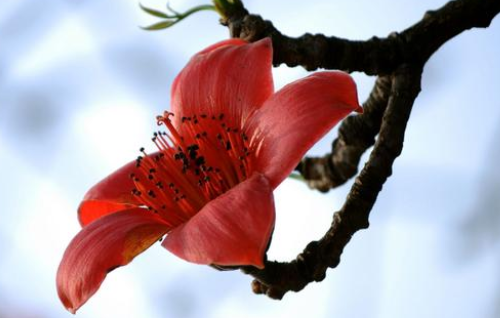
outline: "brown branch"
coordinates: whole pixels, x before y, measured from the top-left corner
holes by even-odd
[[[292,67],[300,65],[310,71],[319,68],[344,70],[349,72],[360,71],[370,75],[379,75],[390,74],[398,67],[403,64],[423,63],[444,43],[465,30],[475,27],[487,27],[500,10],[500,0],[459,0],[451,1],[441,8],[434,11],[428,11],[420,22],[400,33],[394,33],[385,38],[374,37],[366,41],[353,41],[336,37],[328,37],[322,34],[311,34],[307,33],[297,38],[288,37],[275,28],[271,22],[263,19],[259,16],[250,14],[242,7],[222,23],[228,26],[232,37],[237,37],[252,41],[267,37],[271,37],[273,41],[274,53],[273,61],[276,66],[282,64]]]
[[[359,71],[379,76],[370,96],[364,105],[365,114],[347,118],[340,127],[339,136],[333,143],[331,153],[321,158],[306,158],[297,169],[303,174],[313,188],[325,191],[341,184],[356,174],[361,155],[374,144],[368,161],[356,179],[341,210],[335,213],[331,227],[321,240],[311,242],[297,258],[290,262],[266,261],[265,268],[261,270],[251,267],[240,268],[255,278],[252,287],[255,292],[280,300],[287,291],[299,291],[311,282],[324,280],[327,269],[336,267],[339,263],[342,252],[354,233],[369,226],[369,214],[384,183],[391,174],[394,160],[402,152],[405,130],[413,104],[420,90],[420,80],[423,67],[428,59],[439,47],[458,34],[473,27],[487,27],[500,11],[500,0],[454,0],[435,11],[428,11],[421,21],[400,33],[394,33],[383,39],[375,37],[366,41],[353,41],[328,36],[306,34],[298,38],[287,37],[279,32],[271,23],[258,16],[249,14],[243,6],[238,8],[222,23],[229,27],[231,36],[254,41],[268,36],[272,38],[274,50],[273,64],[300,65],[309,70],[320,68]]]

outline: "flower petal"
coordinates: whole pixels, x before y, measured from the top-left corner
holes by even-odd
[[[131,192],[135,186],[129,175],[135,170],[135,161],[127,164],[110,175],[92,187],[85,195],[78,209],[78,216],[80,224],[84,226],[101,217],[101,216],[138,206],[140,203]]]
[[[202,264],[214,264],[226,266],[252,265],[263,269],[264,255],[268,246],[272,232],[274,228],[275,217],[274,200],[268,180],[262,174],[254,174],[253,176],[207,204],[202,210],[186,223],[170,232],[167,236],[162,245],[177,256],[191,262]]]
[[[175,115],[174,122],[179,128],[181,116],[191,116],[195,114],[205,114],[212,115],[224,113],[228,125],[238,127],[253,110],[260,107],[264,102],[274,91],[271,69],[272,65],[272,46],[271,39],[267,38],[251,44],[244,41],[232,39],[218,43],[202,51],[193,57],[188,64],[177,77],[173,83],[171,97],[172,111]]]
[[[163,236],[169,229],[162,220],[154,214],[141,208],[136,208],[105,216],[83,228],[70,243],[60,264],[57,275],[57,286],[59,297],[66,308],[74,314],[98,289],[108,273],[118,267],[128,264],[134,257],[142,252]]]
[[[311,147],[335,125],[351,112],[360,110],[355,82],[348,74],[337,71],[330,72],[319,72],[287,85],[271,97],[259,110],[252,114],[244,128],[248,136],[252,136],[250,142],[250,147],[255,150],[255,160],[252,164],[252,170],[263,173],[269,180],[272,188],[276,188],[293,170],[307,151]]]

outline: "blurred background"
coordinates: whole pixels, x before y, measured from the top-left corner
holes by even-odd
[[[238,272],[222,272],[182,261],[156,244],[125,267],[111,273],[95,296],[77,313],[78,317],[244,317],[500,317],[500,135],[500,20],[497,16],[490,28],[467,31],[443,46],[426,65],[421,92],[415,105],[406,135],[405,147],[372,212],[370,229],[357,233],[345,250],[339,268],[329,271],[326,280],[277,301],[251,294],[251,278]],[[55,272],[67,244],[79,230],[75,210],[87,189],[118,167],[136,157],[141,146],[151,147],[149,140],[155,126],[155,116],[169,107],[169,89],[173,79],[194,53],[229,36],[226,28],[220,26],[214,12],[201,12],[166,31],[151,33],[138,28],[157,21],[141,12],[136,1],[60,0],[32,1],[0,1],[0,209],[0,318],[70,317],[58,300],[55,285]],[[294,36],[318,32],[353,39],[365,39],[404,29],[421,19],[426,10],[440,8],[447,0],[269,1],[246,0],[247,9],[272,20],[283,33]],[[276,191],[277,225],[269,255],[271,259],[286,260],[294,258],[310,240],[318,239],[328,229],[333,212],[341,207],[350,184],[325,194],[314,192],[298,181],[287,180]],[[276,88],[308,74],[300,68],[281,67],[275,70]],[[361,101],[368,95],[375,78],[355,73]],[[311,150],[311,154],[325,154],[335,136],[335,130]],[[203,2],[172,0],[170,5],[181,12]],[[165,1],[151,0],[142,4],[163,10]]]

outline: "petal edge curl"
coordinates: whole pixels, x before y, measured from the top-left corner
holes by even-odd
[[[352,78],[346,73],[338,71],[329,71],[316,73],[287,85],[277,92],[258,110],[250,117],[244,128],[248,136],[252,136],[250,147],[256,151],[255,159],[252,163],[252,170],[263,173],[269,180],[273,189],[277,187],[294,169],[307,151],[311,147],[343,118],[353,111],[359,111],[360,107],[358,103],[356,85]]]
[[[201,264],[213,264],[227,266],[250,265],[263,269],[264,263],[264,255],[268,246],[274,227],[275,215],[273,194],[268,181],[263,175],[256,173],[251,177],[209,203],[197,214],[183,225],[171,231],[167,236],[162,244],[168,250],[179,257],[191,262]]]
[[[86,226],[76,235],[67,248],[58,269],[56,282],[59,297],[67,310],[74,314],[99,288],[108,273],[118,267],[128,264],[136,256],[148,248],[166,233],[170,229],[159,217],[144,209],[136,208],[104,216]]]

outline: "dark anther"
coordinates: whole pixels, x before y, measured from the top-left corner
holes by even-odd
[[[217,134],[216,138],[217,136],[217,139],[221,140],[222,139],[222,135],[220,133],[218,134]]]
[[[200,139],[201,137],[201,136],[198,132],[195,136],[196,139]]]
[[[179,189],[175,189],[174,192],[176,194],[177,194],[181,191]]]
[[[186,158],[184,153],[183,152],[179,152],[174,154],[174,159],[176,160],[180,160],[184,161],[185,159]]]
[[[162,209],[166,209],[166,205],[162,205],[161,207]]]
[[[207,116],[206,114],[201,114],[200,117],[204,119],[208,117]]]
[[[204,162],[206,162],[204,157],[202,156],[201,156],[197,158],[196,157],[195,162],[196,166],[200,166],[204,164],[206,163]]]
[[[233,131],[233,133],[238,133],[239,130],[236,128],[234,128]]]
[[[151,173],[155,173],[156,171],[156,169],[152,168],[148,171]]]
[[[130,173],[129,176],[130,179],[134,179],[135,175],[134,173]]]
[[[226,150],[229,150],[227,151],[231,150],[232,146],[231,148],[231,143],[228,141],[227,141],[225,146]]]
[[[197,151],[198,149],[199,151],[199,146],[195,144],[188,146],[187,148],[190,159],[194,160],[198,156]]]
[[[142,146],[139,151],[142,152],[146,151],[145,150],[144,146],[143,148]]]
[[[173,188],[175,186],[174,183],[169,183],[168,187],[169,185],[169,188]]]
[[[149,180],[153,180],[154,178],[152,174],[149,174],[148,177]]]
[[[207,136],[207,132],[203,131],[205,132],[202,132],[202,136],[206,137]]]
[[[205,176],[204,179],[205,183],[206,182],[210,181],[210,177],[209,176]]]
[[[153,198],[157,197],[156,196],[153,190],[149,190],[148,193],[149,196]]]
[[[225,128],[226,126],[226,124],[225,123],[221,123],[221,127]]]
[[[224,114],[222,112],[219,116],[219,120],[222,120],[224,118]]]
[[[155,184],[159,189],[163,189],[163,185],[161,181],[159,181]]]
[[[154,132],[153,135],[155,137],[159,136],[158,135],[158,132]]]
[[[187,118],[183,116],[181,119],[181,122],[184,123],[187,119]]]
[[[214,120],[217,118],[214,116],[211,117],[213,121]]]

